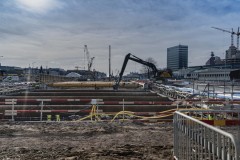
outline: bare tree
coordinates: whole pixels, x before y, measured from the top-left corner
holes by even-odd
[[[151,68],[147,66],[143,65],[142,64],[141,73],[149,73],[151,70]],[[147,58],[145,61],[152,63],[157,67],[157,62],[151,57]]]

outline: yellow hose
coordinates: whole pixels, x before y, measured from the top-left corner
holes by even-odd
[[[166,115],[161,115],[149,117],[143,116],[139,116],[135,114],[137,112],[127,111],[121,111],[115,114],[108,114],[102,113],[100,114],[96,112],[96,105],[93,105],[91,111],[89,115],[78,120],[79,121],[80,121],[90,118],[92,122],[94,117],[95,118],[94,121],[100,121],[101,119],[100,120],[99,116],[104,115],[114,115],[113,119],[109,122],[113,122],[119,115],[126,115],[134,117],[145,120],[148,119],[159,119],[171,116],[174,114],[172,113],[178,109],[176,108],[177,109],[172,109],[160,112],[158,112],[158,114],[162,114],[170,112],[173,112]],[[124,120],[126,120],[125,118]]]

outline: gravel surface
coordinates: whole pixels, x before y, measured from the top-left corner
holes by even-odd
[[[44,123],[28,122],[1,122],[0,127],[0,159],[42,159],[73,160],[95,159],[98,160],[119,160],[117,159],[135,160],[139,159],[146,160],[166,160],[172,159],[173,138],[172,123],[153,124],[149,124],[126,122],[122,123],[116,122],[112,123],[102,122],[53,122]]]

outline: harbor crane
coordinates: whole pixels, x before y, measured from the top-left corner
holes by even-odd
[[[213,28],[221,31],[226,32],[231,34],[231,45],[232,47],[234,42],[232,41],[234,41],[233,39],[233,35],[237,35],[237,49],[239,49],[239,39],[240,31],[239,33],[239,28],[238,26],[238,31],[236,32],[235,33],[232,28],[232,31],[227,30],[215,27],[211,27]]]
[[[86,54],[87,60],[88,64],[87,62],[88,71],[90,71],[93,63],[93,61],[95,57],[91,57],[90,59],[90,56],[87,45],[84,45],[84,53]]]

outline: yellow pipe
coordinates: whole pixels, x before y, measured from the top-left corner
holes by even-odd
[[[126,111],[121,111],[115,114],[114,114],[96,113],[96,105],[93,105],[91,110],[90,115],[87,116],[78,120],[79,121],[86,120],[84,119],[91,118],[91,121],[93,121],[93,117],[95,117],[95,121],[98,120],[100,120],[98,116],[103,115],[115,115],[111,121],[112,123],[116,118],[117,116],[122,114],[122,115],[124,114],[135,117],[143,119],[157,119],[166,117],[171,116],[174,114],[172,113],[165,115],[154,116],[150,117],[140,116],[133,114],[136,112]],[[170,110],[159,112],[157,113],[165,113],[171,111],[178,110],[176,109],[170,109]]]
[[[89,88],[96,88],[94,87],[101,88],[105,88],[103,87],[109,88],[111,87],[112,88],[115,83],[116,82],[109,82],[93,81],[89,81],[91,82],[87,81],[81,82],[76,81],[73,81],[69,82],[59,82],[48,84],[48,86],[55,87],[72,87]],[[137,88],[141,86],[137,83],[133,82],[120,82],[119,87],[122,88]]]

